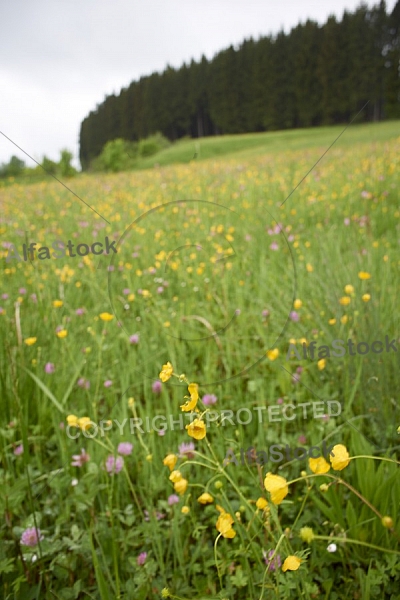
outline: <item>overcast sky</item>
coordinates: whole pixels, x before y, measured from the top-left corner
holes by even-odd
[[[331,13],[341,18],[344,9],[352,11],[360,4],[358,0],[75,0],[0,0],[0,130],[38,161],[45,154],[54,160],[58,160],[60,148],[67,147],[77,158],[80,122],[109,93],[119,93],[120,89],[141,76],[164,69],[167,64],[178,68],[184,61],[200,58],[203,53],[209,59],[218,51],[232,44],[237,45],[245,38],[276,33],[282,28],[286,31],[309,18],[323,24]],[[0,162],[8,161],[12,153],[23,159],[29,167],[33,162],[0,134]],[[392,10],[397,0],[387,0],[387,7]],[[368,6],[378,3],[369,1]]]

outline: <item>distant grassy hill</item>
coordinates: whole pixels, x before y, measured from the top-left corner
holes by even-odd
[[[258,133],[217,136],[194,139],[184,139],[173,144],[168,148],[150,157],[139,159],[136,169],[140,170],[154,167],[156,165],[163,166],[180,163],[188,163],[194,160],[202,160],[235,154],[248,158],[261,153],[276,152],[291,149],[305,149],[318,146],[327,147],[343,132],[340,139],[340,145],[345,146],[356,143],[367,143],[387,140],[400,136],[400,120],[370,124],[350,125],[344,132],[345,125]]]

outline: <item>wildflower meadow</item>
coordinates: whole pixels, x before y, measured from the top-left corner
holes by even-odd
[[[179,600],[400,599],[399,367],[400,345],[398,306],[400,221],[399,190],[400,123],[392,123],[350,126],[327,152],[336,137],[325,131],[329,143],[312,145],[312,130],[295,132],[295,146],[271,144],[184,164],[157,164],[149,169],[113,174],[82,174],[74,178],[23,185],[15,181],[0,190],[0,249],[2,274],[0,290],[1,363],[0,462],[1,495],[0,594],[3,599],[136,599],[174,598]],[[343,340],[346,352],[334,353],[337,340]]]

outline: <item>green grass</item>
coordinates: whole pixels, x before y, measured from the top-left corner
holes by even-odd
[[[304,180],[305,176],[341,131],[339,127],[200,140],[200,160],[191,160],[194,142],[181,142],[161,155],[181,163],[116,174],[83,174],[67,181],[72,190],[100,215],[55,181],[5,187],[1,196],[0,377],[0,511],[0,584],[5,599],[21,600],[30,598],[156,600],[166,586],[175,599],[262,600],[377,598],[395,600],[399,586],[400,490],[398,475],[400,409],[398,401],[399,352],[326,358],[327,363],[286,357],[291,342],[300,347],[304,340],[331,347],[334,339],[371,342],[399,338],[398,294],[399,278],[399,122],[351,126]],[[200,399],[209,393],[219,397],[212,411],[265,408],[263,422],[209,424],[205,439],[192,439],[186,429],[168,429],[164,436],[146,430],[156,415],[178,421],[190,381],[198,383]],[[228,450],[253,447],[261,451],[272,445],[319,446],[344,444],[353,460],[342,469],[315,476],[306,460],[260,465],[222,465]],[[119,240],[113,257],[61,258],[29,262],[6,261],[8,242],[20,251],[26,239],[48,247],[55,239],[90,244],[106,237]],[[176,466],[189,483],[176,505],[167,500],[175,491],[163,459],[189,441],[195,442],[196,456],[188,461],[179,457]],[[65,427],[68,414],[103,422],[105,435],[68,437]],[[303,418],[302,404],[330,400],[341,402],[342,414],[328,419]],[[262,551],[276,551],[282,562],[293,554],[303,559],[299,571],[267,570]],[[284,501],[277,506],[263,484],[268,471],[290,481]],[[104,467],[122,441],[135,445],[121,472],[110,477]],[[217,538],[218,504],[233,517],[234,539]],[[167,360],[181,377],[163,383],[159,395],[151,388]],[[268,420],[267,408],[279,410],[282,404],[295,406],[295,420]],[[45,538],[33,547],[20,545],[23,531],[38,525]],[[91,459],[80,467],[70,464],[83,447]],[[270,512],[256,511],[258,498],[266,498]],[[215,502],[203,506],[197,500],[206,491]],[[312,527],[314,539],[304,535],[303,527]],[[143,566],[136,561],[142,552],[148,553]],[[329,542],[337,544],[336,553],[327,552]],[[54,364],[54,373],[45,372],[47,363]],[[65,338],[56,336],[60,328],[67,331]],[[284,232],[273,231],[280,222]],[[24,453],[14,452],[23,443]]]
[[[276,153],[288,150],[298,150],[318,147],[327,148],[342,133],[347,125],[343,124],[339,126],[312,128],[260,133],[206,137],[195,140],[186,139],[182,141],[178,141],[168,148],[147,159],[139,159],[137,170],[151,168],[155,165],[166,166],[172,164],[189,163],[193,160],[201,161],[209,159],[235,156],[245,159],[264,153]],[[384,123],[351,125],[341,137],[341,147],[348,147],[354,144],[380,142],[398,137],[400,133],[400,121],[388,121]]]

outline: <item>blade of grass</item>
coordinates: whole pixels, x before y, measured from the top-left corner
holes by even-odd
[[[75,373],[73,378],[72,378],[68,387],[61,401],[61,404],[63,408],[72,390],[78,376],[79,375],[82,368],[86,362],[86,360],[84,360],[80,366],[77,369]]]
[[[59,402],[52,393],[47,387],[37,376],[21,365],[21,368],[26,371],[42,390],[45,394],[53,403],[60,412],[64,414],[66,412]]]

